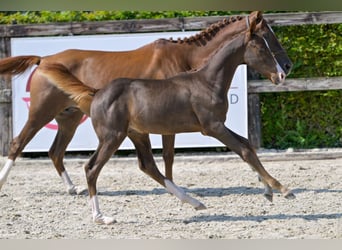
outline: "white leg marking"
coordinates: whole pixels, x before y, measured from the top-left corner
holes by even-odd
[[[197,200],[191,197],[184,192],[184,190],[183,190],[177,186],[172,182],[170,180],[166,179],[165,182],[166,190],[173,194],[184,203],[188,203],[193,206],[196,210],[206,209],[205,205],[200,202]]]
[[[265,188],[264,193],[264,197],[268,200],[272,202],[273,198],[273,191],[271,187],[270,187],[268,183],[265,182],[263,178],[259,175],[258,174],[258,178],[260,182],[262,182]]]
[[[67,172],[65,170],[63,173],[62,171],[61,177],[63,181],[66,186],[67,192],[70,194],[81,194],[83,193],[88,189],[84,188],[75,186],[72,182]]]
[[[14,164],[14,161],[10,159],[7,159],[7,160],[4,167],[3,168],[0,173],[0,191],[3,185],[6,181],[10,171]]]
[[[106,225],[115,223],[116,221],[115,219],[111,217],[103,216],[101,212],[100,212],[98,199],[96,194],[90,200],[92,208],[92,211],[93,221],[98,224],[106,224]]]
[[[76,194],[76,188],[74,184],[72,182],[67,172],[65,170],[63,173],[62,171],[61,177],[63,181],[66,186],[67,192],[70,194]]]

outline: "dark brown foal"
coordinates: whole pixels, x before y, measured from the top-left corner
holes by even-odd
[[[163,80],[156,80],[120,78],[113,81],[104,88],[95,93],[91,106],[90,113],[95,131],[99,139],[99,146],[91,158],[85,165],[85,169],[93,212],[94,222],[107,224],[112,223],[114,219],[102,215],[99,208],[96,185],[97,179],[103,166],[118,148],[127,135],[132,140],[138,153],[140,168],[182,201],[189,203],[198,210],[204,208],[203,204],[187,195],[177,186],[159,172],[153,159],[151,148],[147,135],[150,133],[168,135],[184,132],[200,132],[204,135],[211,136],[217,139],[235,152],[255,170],[261,179],[269,189],[267,195],[272,198],[272,189],[278,190],[287,198],[294,198],[294,194],[268,173],[259,160],[255,152],[247,140],[230,131],[224,124],[228,107],[227,94],[235,71],[238,65],[245,63],[259,72],[276,84],[285,82],[285,74],[271,51],[267,40],[258,34],[257,18],[253,18],[248,29],[223,45],[206,65],[196,72],[188,73],[183,73],[171,78]],[[74,101],[79,104],[80,109],[85,111],[88,105],[87,100],[95,92],[90,88],[75,81],[73,88],[59,80],[57,87],[69,94]],[[50,66],[60,69],[61,65]]]

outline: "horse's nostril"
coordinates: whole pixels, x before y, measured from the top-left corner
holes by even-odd
[[[278,77],[279,75],[279,83],[284,83],[285,82],[286,74],[282,72],[283,73],[279,73]]]
[[[280,75],[282,80],[284,80],[286,77],[287,76],[283,73],[280,74],[282,75]]]

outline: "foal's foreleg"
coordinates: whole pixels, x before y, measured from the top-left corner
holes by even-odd
[[[272,177],[265,169],[261,163],[255,152],[249,144],[250,143],[243,142],[234,135],[233,132],[226,128],[223,123],[216,124],[215,129],[208,130],[208,134],[216,138],[226,145],[229,148],[236,153],[254,169],[259,175],[264,182],[266,187],[268,186],[281,192],[285,198],[289,198],[290,199],[295,197],[293,193],[279,182],[279,181]],[[269,190],[268,193],[273,194]],[[269,197],[270,201],[273,198]]]
[[[171,193],[174,195],[184,203],[188,203],[194,207],[197,210],[205,209],[206,207],[202,203],[186,194],[181,188],[176,185],[170,180],[166,178],[160,172],[157,167],[153,157],[152,152],[151,146],[149,138],[147,134],[141,134],[134,132],[130,132],[129,137],[134,144],[138,155],[139,167],[142,171],[148,175],[167,189]]]
[[[263,183],[264,187],[265,187],[264,194],[265,198],[272,202],[273,198],[273,191],[272,189],[264,179],[259,175],[258,176],[258,180]],[[229,129],[228,129],[232,136],[233,136],[247,148],[249,148],[249,150],[255,152],[254,148],[253,148],[247,139],[241,136],[240,136]],[[251,164],[250,166],[254,172],[255,170],[255,169]]]

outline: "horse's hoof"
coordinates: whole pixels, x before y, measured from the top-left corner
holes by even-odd
[[[86,187],[80,186],[76,186],[76,194],[79,195],[84,195],[88,193],[88,189]]]
[[[0,181],[0,190],[1,190],[3,185],[5,184],[6,180],[7,179],[3,179],[5,178],[1,176]]]
[[[114,218],[101,215],[101,216],[96,217],[93,219],[96,224],[105,225],[110,225],[118,222],[114,219]]]
[[[296,196],[290,191],[288,191],[288,192],[284,194],[284,197],[287,199],[291,199],[291,200],[296,198]]]
[[[68,187],[67,192],[71,195],[82,195],[87,193],[88,189],[84,187],[80,186],[73,186],[69,188]]]
[[[199,205],[195,207],[195,210],[203,210],[208,208],[202,203],[199,204]]]
[[[269,193],[264,193],[264,196],[268,201],[273,202],[273,195]]]

